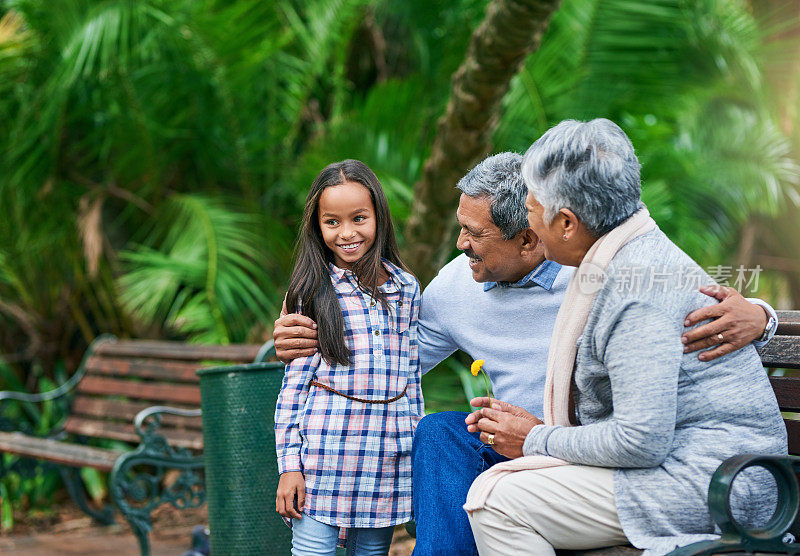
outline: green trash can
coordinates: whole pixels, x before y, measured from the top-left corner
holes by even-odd
[[[284,366],[277,362],[200,369],[197,373],[200,378],[206,485],[210,532],[211,553],[216,556],[273,555],[286,556],[291,552],[291,531],[275,511],[275,499],[279,476],[275,451],[274,418],[275,407],[283,376]]]

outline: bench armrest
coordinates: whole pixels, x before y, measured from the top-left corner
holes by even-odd
[[[168,414],[189,417],[198,417],[202,414],[201,409],[185,409],[166,406],[153,406],[139,412],[135,417],[134,422],[134,426],[137,433],[143,439],[151,434],[160,426],[161,422],[160,414]],[[146,430],[144,430],[145,421],[152,416],[152,421],[148,424]]]
[[[33,423],[39,422],[41,411],[25,404],[35,404],[50,401],[55,401],[60,404],[57,414],[63,417],[66,411],[66,405],[68,401],[68,395],[77,385],[83,377],[86,371],[82,368],[62,384],[51,390],[34,394],[15,391],[0,391],[0,431],[18,431],[35,436]],[[4,411],[5,404],[12,401],[21,402],[23,410],[27,415],[30,422],[26,419],[13,419],[6,416]],[[55,424],[45,435],[50,436],[58,431],[61,425]]]
[[[79,367],[75,374],[62,384],[56,388],[50,391],[33,394],[13,391],[0,391],[0,404],[7,400],[13,400],[31,403],[39,403],[56,399],[68,394],[72,389],[76,387],[86,373],[86,361],[93,353],[98,345],[107,342],[115,340],[114,336],[109,334],[105,334],[100,336],[89,346]]]
[[[792,536],[787,534],[797,518],[800,507],[800,486],[797,475],[800,471],[800,457],[750,454],[743,454],[726,459],[711,476],[708,497],[709,511],[713,519],[720,528],[722,535],[718,540],[702,541],[678,548],[671,552],[666,556],[703,556],[728,552],[747,553],[788,553],[795,554],[797,550]],[[758,529],[748,529],[737,523],[732,514],[730,503],[730,494],[736,476],[749,467],[762,467],[772,474],[777,486],[778,498],[775,512],[768,522]]]
[[[69,401],[68,395],[84,375],[80,371],[68,380],[53,390],[34,394],[14,391],[0,391],[0,431],[9,432],[14,431],[33,436],[42,436],[51,437],[57,433],[63,425],[63,419],[66,415]],[[35,408],[27,404],[34,404],[51,401],[58,405],[53,412],[54,419],[43,434],[35,432],[41,423],[41,416],[44,410]],[[22,417],[13,418],[8,416],[5,410],[8,402],[16,402],[21,403]]]
[[[797,518],[800,507],[800,486],[797,475],[800,471],[800,457],[750,454],[743,454],[726,459],[713,474],[709,487],[708,500],[710,514],[722,531],[722,538],[736,538],[745,548],[762,551],[777,550],[783,548],[783,538]],[[777,486],[778,498],[775,512],[770,520],[759,529],[749,530],[737,523],[732,514],[730,503],[730,495],[734,481],[738,474],[750,467],[762,467],[772,474]]]
[[[80,372],[74,375],[68,380],[53,390],[34,394],[12,391],[0,391],[0,403],[8,400],[12,400],[33,403],[39,403],[56,399],[65,395],[75,387],[84,374]]]

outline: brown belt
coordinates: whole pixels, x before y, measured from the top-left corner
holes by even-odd
[[[407,388],[407,383],[402,392],[398,395],[389,399],[365,399],[352,396],[340,392],[330,387],[315,380],[311,380],[310,384],[354,401],[373,404],[388,404],[398,400],[405,395]]]

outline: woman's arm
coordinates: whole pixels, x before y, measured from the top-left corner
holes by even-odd
[[[606,319],[601,318],[595,330],[595,352],[608,370],[611,392],[609,411],[613,411],[613,416],[606,421],[575,427],[534,426],[527,437],[522,451],[527,455],[545,454],[579,464],[610,467],[653,467],[663,462],[672,445],[677,409],[677,388],[683,348],[680,338],[681,328],[658,307],[639,301],[627,303]]]
[[[318,353],[312,356],[297,358],[286,366],[282,386],[277,401],[275,416],[276,449],[278,462],[278,469],[281,474],[291,471],[301,471],[300,456],[301,439],[299,432],[299,425],[300,415],[308,396],[309,384],[321,361],[321,357]]]

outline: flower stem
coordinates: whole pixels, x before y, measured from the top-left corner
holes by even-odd
[[[491,408],[491,398],[492,398],[489,381],[487,376],[485,372],[481,370],[481,374],[483,375],[486,387],[487,395],[489,399],[489,408]]]

